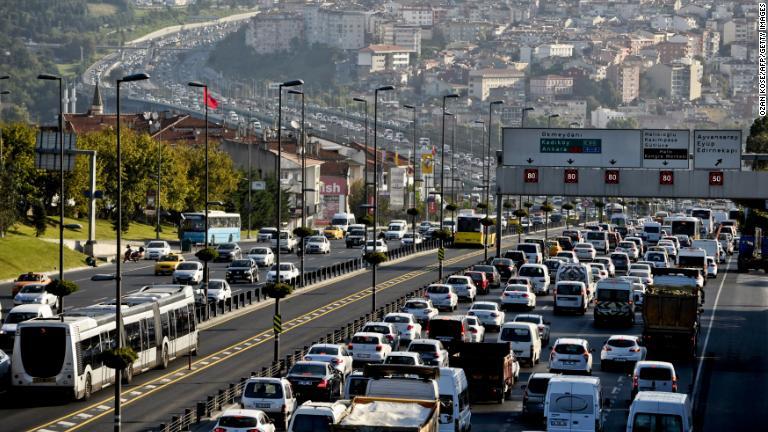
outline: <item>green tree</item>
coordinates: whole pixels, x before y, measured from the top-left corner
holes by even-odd
[[[58,313],[63,314],[63,298],[72,294],[79,290],[79,286],[73,281],[55,279],[45,286],[46,291],[58,297]],[[64,317],[62,315],[61,320],[63,321]]]
[[[638,129],[639,125],[636,119],[632,118],[615,118],[608,121],[605,128],[612,129]]]
[[[746,142],[746,151],[750,153],[768,153],[768,117],[757,117],[754,121],[750,128],[750,133]],[[768,166],[768,162],[764,161],[755,161],[753,167],[754,170],[765,170]]]
[[[45,207],[41,201],[37,200],[33,205],[32,221],[35,231],[36,238],[44,234],[47,228],[47,217]]]

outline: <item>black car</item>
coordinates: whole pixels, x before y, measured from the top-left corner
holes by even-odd
[[[351,248],[361,246],[364,244],[366,236],[366,231],[359,229],[349,230],[345,239],[345,243],[347,248]]]
[[[235,260],[227,267],[226,274],[226,280],[231,284],[241,281],[247,282],[252,284],[259,281],[259,277],[258,266],[253,259],[248,258],[246,259],[239,259]]]
[[[301,403],[307,400],[331,402],[341,397],[342,385],[342,376],[340,372],[334,368],[328,363],[317,361],[299,361],[292,366],[285,378],[290,382],[298,403]]]
[[[505,280],[515,275],[517,270],[515,264],[511,259],[503,258],[493,258],[491,264],[496,268],[500,275],[502,280]]]
[[[520,267],[528,262],[526,254],[522,251],[516,250],[509,250],[504,252],[504,258],[512,259],[515,263],[516,268],[520,269]]]
[[[214,262],[224,261],[233,261],[241,258],[241,249],[238,244],[234,243],[224,243],[219,245],[217,249],[218,255]]]

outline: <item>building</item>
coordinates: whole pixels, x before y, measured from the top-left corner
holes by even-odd
[[[534,77],[530,79],[530,96],[534,98],[541,97],[565,96],[573,94],[573,78],[559,75],[546,75],[539,77]]]
[[[591,112],[591,126],[594,128],[606,128],[608,124],[611,120],[621,120],[626,118],[626,115],[624,113],[606,108],[599,107]]]
[[[571,44],[562,44],[557,43],[553,44],[545,44],[538,46],[535,50],[535,58],[542,59],[550,57],[560,57],[569,58],[573,56],[573,52],[574,46]]]
[[[421,52],[422,33],[420,27],[412,25],[399,25],[392,23],[383,23],[379,28],[381,45],[395,45],[406,49],[413,53],[418,57]]]
[[[358,51],[358,67],[360,71],[371,73],[384,71],[401,70],[409,66],[411,53],[409,49],[394,45],[370,45]]]
[[[400,8],[398,14],[402,22],[409,25],[428,27],[432,26],[434,23],[434,13],[431,6],[427,5],[428,6],[409,6]]]
[[[308,44],[323,44],[334,48],[346,50],[356,50],[366,46],[366,33],[368,29],[368,18],[371,13],[360,11],[342,10],[327,8],[316,5],[307,5],[304,10],[304,30]]]
[[[484,40],[488,34],[493,30],[494,25],[488,22],[482,21],[474,21],[462,19],[443,22],[440,29],[447,43],[460,42],[474,42]]]
[[[289,51],[294,40],[304,40],[304,22],[302,18],[299,14],[291,13],[278,13],[276,14],[270,14],[258,15],[249,21],[245,31],[245,43],[252,48],[258,54],[269,54]]]
[[[519,91],[525,91],[525,71],[517,69],[482,69],[469,71],[469,80],[468,84],[469,90],[469,96],[483,101],[487,99],[491,89],[500,88],[512,88]]]
[[[657,50],[659,54],[659,59],[660,63],[670,63],[677,60],[683,59],[692,58],[694,54],[692,48],[692,40],[688,37],[684,35],[675,35],[664,42],[657,45]]]
[[[744,18],[736,18],[725,22],[723,25],[722,34],[722,41],[723,45],[727,45],[733,42],[748,42],[756,40],[756,22],[758,21]]]
[[[652,87],[662,91],[666,96],[671,98],[690,101],[698,99],[701,95],[701,82],[702,68],[700,62],[695,61],[678,61],[667,64],[657,64],[648,70],[648,75]]]
[[[606,74],[608,79],[613,82],[621,96],[621,103],[628,103],[633,101],[639,96],[640,70],[640,65],[636,62],[623,62],[625,63],[609,66]]]

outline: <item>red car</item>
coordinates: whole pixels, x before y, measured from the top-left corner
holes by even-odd
[[[470,277],[473,281],[477,288],[479,294],[487,294],[489,291],[489,281],[487,278],[485,273],[481,271],[467,271],[464,275]]]

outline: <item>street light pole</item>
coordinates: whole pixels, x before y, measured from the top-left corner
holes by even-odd
[[[412,204],[411,208],[413,208],[415,212],[417,208],[416,195],[417,170],[416,135],[417,135],[416,128],[416,106],[405,104],[402,106],[407,109],[411,109],[413,112],[413,151],[412,155],[413,159],[413,185]],[[416,214],[412,214],[412,244],[413,252],[416,253]]]
[[[530,111],[534,111],[534,107],[522,107],[521,110],[521,117],[520,128],[524,128],[525,126],[526,112]],[[517,226],[518,234],[518,243],[522,242],[521,241],[522,221],[522,217],[518,217],[518,228]],[[519,195],[518,200],[518,210],[522,210],[523,206],[522,205],[522,195]]]
[[[156,239],[159,240],[160,236],[159,236],[161,228],[160,227],[160,199],[161,177],[162,155],[162,141],[158,140],[158,156],[157,179],[157,189],[155,206],[156,218]]]
[[[549,114],[547,118],[547,128],[551,128],[551,119],[560,117],[559,114]]]
[[[302,222],[302,227],[307,227],[306,216],[306,162],[305,133],[305,96],[304,92],[296,90],[289,90],[288,93],[294,95],[301,95],[301,126],[300,130],[301,136],[301,153],[302,151],[301,164],[302,169],[301,178],[301,197],[302,208],[301,212]],[[304,288],[304,267],[305,263],[304,238],[302,238],[300,265],[300,286]]]
[[[4,145],[2,135],[2,95],[9,95],[11,92],[7,90],[2,90],[0,93],[0,167],[5,168]],[[0,76],[0,80],[6,80],[10,78],[7,74],[3,76]]]
[[[493,132],[493,126],[492,119],[493,107],[496,105],[503,105],[505,101],[499,100],[490,102],[489,106],[488,129],[488,143],[486,156],[484,159],[485,192],[486,218],[490,213],[490,203],[489,199],[490,191],[490,164],[491,148]],[[485,232],[484,247],[485,260],[487,263],[488,257],[488,247],[487,232],[488,228],[484,227]],[[496,236],[498,244],[500,242],[501,230],[497,230]],[[500,220],[497,221],[497,226],[500,226]]]
[[[451,151],[452,149],[451,158],[451,192],[452,202],[455,206],[458,201],[457,197],[456,184],[456,176],[455,157],[457,150],[455,141],[455,137],[456,125],[457,119],[455,115],[452,117],[451,142]],[[454,212],[452,212],[452,219],[454,216]]]
[[[443,96],[442,107],[441,143],[441,162],[440,185],[440,211],[439,215],[440,221],[440,228],[441,236],[439,240],[439,245],[441,252],[444,247],[444,240],[442,235],[444,228],[444,209],[445,205],[444,182],[445,160],[445,118],[448,113],[446,111],[446,100],[458,98],[458,94],[448,94]],[[443,264],[442,260],[438,259],[438,277],[441,282],[443,278]]]
[[[367,100],[362,98],[354,98],[352,100],[363,104],[365,113],[364,128],[365,132],[364,141],[364,181],[363,185],[364,199],[364,205],[368,206],[368,135],[368,115]],[[363,246],[365,248],[367,244],[368,236],[368,231],[366,227],[365,232]],[[368,211],[368,207],[365,207],[366,215]]]
[[[373,239],[373,246],[372,253],[376,253],[377,237],[378,207],[378,192],[377,188],[378,174],[378,159],[377,136],[377,126],[378,120],[377,116],[378,104],[378,93],[381,91],[389,91],[394,90],[394,86],[387,85],[376,88],[374,94],[374,147],[373,151],[374,155],[373,197],[373,229],[372,233]],[[377,264],[372,262],[372,295],[371,314],[375,316],[376,310],[376,272]]]

